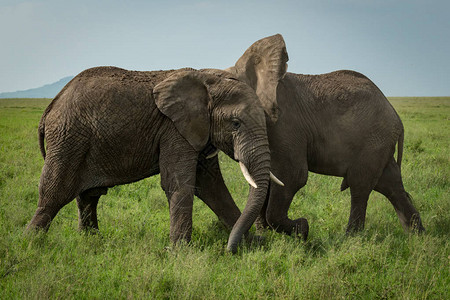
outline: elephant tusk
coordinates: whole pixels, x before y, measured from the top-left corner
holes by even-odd
[[[257,186],[253,179],[249,173],[248,169],[247,168],[244,164],[245,163],[239,162],[240,167],[243,174],[248,183],[255,188],[257,188]]]
[[[270,179],[275,183],[283,187],[284,187],[284,183],[277,178],[271,171],[270,173]]]
[[[210,159],[216,156],[220,151],[220,149],[216,149],[215,151],[207,156],[206,155],[206,159]]]

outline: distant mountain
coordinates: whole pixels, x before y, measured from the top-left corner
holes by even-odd
[[[64,78],[63,78],[58,81],[54,83],[45,85],[41,87],[25,90],[13,92],[8,92],[0,93],[0,98],[54,98],[57,94],[74,76],[69,76]]]

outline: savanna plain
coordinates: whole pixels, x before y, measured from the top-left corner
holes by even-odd
[[[448,299],[450,292],[450,196],[449,191],[450,163],[450,97],[436,98],[389,98],[404,122],[405,144],[402,168],[403,182],[422,218],[426,231],[423,235],[405,234],[390,202],[380,194],[373,192],[369,200],[365,230],[353,236],[345,236],[345,229],[350,208],[350,191],[340,192],[340,178],[311,174],[307,184],[295,197],[289,212],[291,218],[306,217],[310,225],[310,234],[307,242],[270,231],[259,233],[266,238],[261,245],[243,244],[235,256],[225,251],[228,233],[209,208],[198,199],[194,199],[193,234],[190,245],[171,246],[169,239],[169,216],[167,200],[156,176],[131,184],[111,188],[106,195],[101,197],[98,209],[100,234],[91,235],[77,232],[77,209],[75,200],[63,208],[55,218],[47,234],[24,235],[24,230],[37,206],[39,177],[43,162],[37,142],[37,125],[49,99],[0,99],[0,299],[121,299],[125,298],[172,299]],[[243,209],[249,189],[235,162],[221,154],[221,166],[227,185],[239,207]]]

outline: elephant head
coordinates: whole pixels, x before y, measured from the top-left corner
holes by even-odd
[[[278,83],[285,75],[287,70],[287,66],[288,56],[285,43],[283,38],[279,33],[259,40],[252,44],[239,59],[233,67],[225,69],[237,78],[245,82],[255,90],[264,109],[271,121],[275,122],[278,117],[278,107],[276,99],[276,95]]]
[[[236,79],[225,76],[218,76],[207,71],[182,71],[176,73],[157,85],[153,91],[156,104],[160,111],[174,122],[175,126],[183,137],[189,142],[194,149],[200,152],[209,144],[221,150],[239,163],[244,176],[251,186],[247,204],[242,214],[234,226],[230,235],[227,248],[232,252],[236,252],[238,244],[243,234],[247,232],[257,217],[266,197],[270,172],[270,155],[266,127],[264,111],[254,91],[246,84]],[[228,74],[222,71],[222,75]]]

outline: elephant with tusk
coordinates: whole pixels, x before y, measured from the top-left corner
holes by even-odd
[[[280,183],[270,172],[270,155],[264,110],[255,93],[249,86],[224,72],[218,75],[205,70],[183,69],[179,70],[143,72],[126,70],[114,67],[98,67],[83,71],[64,87],[45,110],[38,128],[41,152],[45,161],[40,179],[38,207],[27,228],[48,230],[51,222],[61,208],[76,198],[78,207],[80,229],[98,229],[97,206],[100,196],[106,194],[108,187],[133,182],[160,173],[162,186],[168,198],[170,213],[170,239],[175,243],[181,240],[190,241],[192,229],[192,210],[194,194],[204,201],[232,231],[230,235],[227,248],[234,253],[241,238],[252,225],[260,212],[266,197],[270,177]],[[251,186],[248,201],[242,214],[234,203],[222,179],[217,157],[218,149],[239,162],[245,178]],[[217,190],[224,191],[218,195]]]
[[[351,208],[346,232],[354,232],[364,228],[368,198],[372,190],[379,192],[387,197],[393,206],[405,230],[420,232],[424,231],[420,216],[404,188],[401,173],[404,133],[403,125],[396,111],[375,84],[362,74],[352,71],[343,70],[321,75],[305,75],[286,72],[288,57],[283,37],[278,34],[260,40],[251,45],[232,67],[226,70],[232,76],[246,83],[254,89],[266,113],[267,119],[267,131],[271,154],[271,169],[285,184],[271,185],[266,200],[257,222],[257,226],[270,228],[289,234],[297,234],[306,239],[309,228],[307,220],[303,218],[292,220],[288,218],[288,210],[296,192],[306,184],[309,171],[321,174],[343,177],[341,191],[350,188],[351,198]],[[397,160],[393,157],[397,145]]]
[[[400,168],[402,159],[404,131],[402,122],[392,106],[375,84],[362,74],[352,71],[343,70],[321,75],[301,75],[287,72],[288,55],[283,37],[278,34],[257,41],[249,47],[233,66],[224,71],[230,75],[246,83],[254,89],[266,114],[267,133],[271,152],[271,169],[283,182],[273,178],[265,202],[256,222],[258,228],[271,228],[279,232],[298,235],[304,239],[308,237],[309,225],[305,217],[292,220],[288,218],[288,211],[295,193],[306,184],[309,171],[321,174],[343,177],[341,191],[350,188],[351,198],[351,208],[347,229],[349,233],[360,230],[364,227],[368,198],[372,189],[386,196],[393,206],[404,229],[416,232],[424,232],[420,215],[412,203],[410,195],[404,189]],[[220,194],[226,191],[219,184],[216,191]],[[222,74],[223,70],[210,70],[211,73]],[[393,154],[398,143],[397,161]]]

